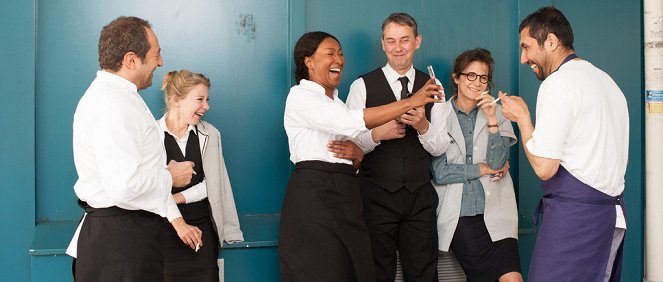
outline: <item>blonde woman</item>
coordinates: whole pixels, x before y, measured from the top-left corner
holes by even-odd
[[[222,153],[220,132],[209,123],[201,120],[209,108],[209,94],[210,80],[203,75],[186,70],[170,71],[164,78],[162,86],[167,112],[158,122],[161,129],[165,131],[164,144],[167,156],[167,162],[188,160],[194,163],[194,174],[190,184],[182,188],[172,188],[173,196],[186,223],[198,227],[202,232],[202,244],[193,241],[177,228],[168,228],[166,238],[165,281],[219,281],[219,269],[217,264],[218,250],[224,240],[230,242],[243,241],[243,235],[241,231],[230,183]]]

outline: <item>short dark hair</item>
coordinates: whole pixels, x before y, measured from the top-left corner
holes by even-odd
[[[141,60],[144,59],[150,47],[147,38],[147,29],[151,28],[151,24],[147,21],[136,17],[132,17],[120,16],[102,28],[99,39],[98,48],[99,56],[98,60],[101,68],[113,71],[118,71],[121,67],[124,55],[129,52],[134,52]]]
[[[573,43],[574,39],[572,29],[568,21],[561,11],[552,6],[541,8],[526,17],[521,23],[519,27],[519,32],[526,28],[529,28],[529,36],[536,39],[539,46],[543,46],[548,34],[553,33],[559,40],[561,45],[569,50],[573,50]]]
[[[416,20],[413,17],[406,13],[393,13],[387,17],[383,22],[382,27],[381,27],[383,32],[388,24],[390,23],[394,23],[404,26],[408,26],[412,28],[414,32],[415,37],[418,36],[418,28]]]
[[[488,76],[489,80],[488,85],[491,86],[492,82],[492,75],[494,67],[494,61],[491,55],[490,51],[482,48],[476,48],[469,50],[465,51],[456,57],[451,75],[450,82],[450,86],[452,93],[452,95],[456,95],[458,91],[458,86],[454,80],[454,74],[458,77],[471,63],[475,61],[485,63],[488,67]]]
[[[315,31],[306,33],[299,38],[295,46],[294,51],[294,60],[296,68],[295,72],[296,80],[297,85],[301,79],[309,79],[308,69],[304,61],[306,57],[313,55],[322,41],[327,38],[332,38],[340,44],[339,40],[331,34],[325,32],[319,31]]]

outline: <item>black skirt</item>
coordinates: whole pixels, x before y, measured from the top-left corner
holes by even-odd
[[[510,272],[521,272],[520,265],[520,260],[517,240],[513,238],[508,238],[493,242],[486,227],[483,215],[460,217],[451,243],[450,247],[464,271],[467,277],[467,281],[494,281],[498,280],[500,276]]]
[[[368,232],[365,223],[358,179],[352,166],[344,164],[336,164],[318,161],[299,162],[290,178],[283,204],[279,232],[279,251],[282,281],[375,281],[375,275],[373,259]]]
[[[189,224],[198,227],[202,232],[202,236],[203,244],[197,252],[182,241],[175,230],[169,222],[164,221],[166,225],[165,252],[165,268],[164,281],[200,281],[219,282],[219,269],[217,264],[219,245],[217,233],[214,228],[210,217],[205,217],[200,219],[190,220],[184,219]]]

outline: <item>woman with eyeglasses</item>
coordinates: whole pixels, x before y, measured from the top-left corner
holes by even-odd
[[[467,276],[467,281],[522,281],[517,242],[518,216],[513,185],[508,169],[509,147],[517,142],[510,121],[502,117],[501,107],[490,94],[490,90],[494,61],[488,50],[478,48],[463,52],[455,60],[450,81],[450,86],[453,96],[445,105],[444,113],[447,118],[447,127],[451,142],[446,153],[432,159],[433,183],[439,196],[438,229],[439,250],[447,252],[451,249]]]

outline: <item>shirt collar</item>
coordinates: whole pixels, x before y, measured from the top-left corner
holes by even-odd
[[[176,137],[168,128],[165,121],[167,113],[158,120],[158,124],[161,130],[175,137]],[[195,135],[196,134],[197,134],[195,130],[193,129],[195,129],[194,125],[189,124],[188,129],[187,127],[187,132],[193,131]]]
[[[403,75],[401,75],[397,72],[387,63],[382,69],[385,76],[390,84],[396,82],[398,82],[399,77],[406,76],[408,79],[410,84],[414,82],[415,74],[415,70],[413,66],[411,66],[409,70]]]
[[[106,80],[112,80],[118,83],[129,90],[137,93],[137,86],[133,83],[125,78],[107,71],[102,70],[98,70],[97,73],[97,78],[103,79]]]
[[[306,79],[301,79],[299,85],[304,88],[320,94],[326,97],[325,91],[324,87],[317,83]],[[336,98],[338,97],[338,89],[334,89],[333,93],[333,97]]]
[[[448,101],[452,103],[451,104],[454,111],[457,114],[461,113],[467,115],[471,116],[474,112],[477,112],[478,114],[478,107],[473,107],[471,111],[467,113],[466,113],[460,109],[457,105],[456,100],[457,100],[455,95]]]

